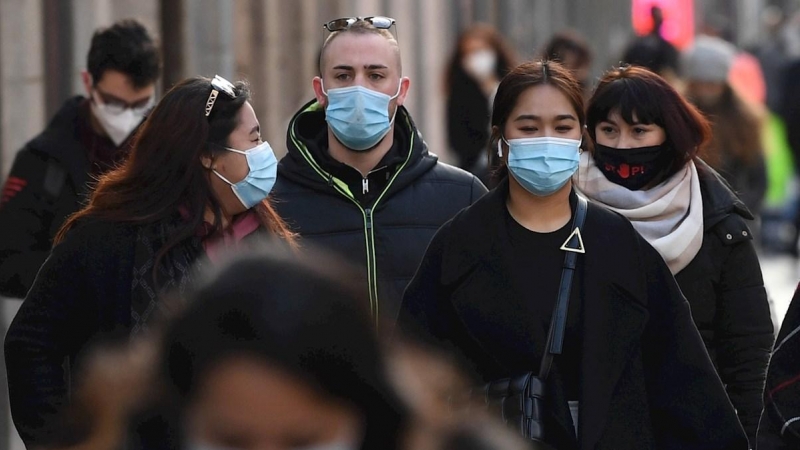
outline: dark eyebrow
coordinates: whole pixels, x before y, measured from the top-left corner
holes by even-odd
[[[605,119],[601,121],[601,123],[604,122],[611,124],[615,126],[619,125],[613,120],[608,118]]]
[[[260,130],[260,125],[255,125],[248,134],[251,134],[255,132],[259,132]]]
[[[532,120],[534,121],[541,120],[541,117],[536,115],[520,115],[514,119],[515,123],[517,121]],[[572,120],[577,121],[574,115],[568,114],[563,114],[561,115],[557,115],[555,118],[556,121],[567,120]]]
[[[124,100],[109,93],[104,92],[100,92],[98,89],[97,93],[98,92],[104,100],[108,100],[114,102],[121,103],[127,105],[128,103]]]
[[[338,65],[332,68],[335,70],[350,70],[350,71],[354,70],[352,66],[346,65]]]
[[[364,68],[368,70],[388,69],[388,66],[381,64],[371,64],[369,65],[365,65]]]

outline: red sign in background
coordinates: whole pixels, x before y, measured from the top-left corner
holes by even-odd
[[[656,6],[661,8],[664,20],[661,30],[661,36],[680,49],[684,49],[691,44],[694,38],[694,0],[632,0],[632,12],[633,30],[641,36],[650,33],[653,28],[653,22],[651,14],[651,7]]]

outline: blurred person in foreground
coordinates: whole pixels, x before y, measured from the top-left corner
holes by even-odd
[[[478,176],[485,184],[489,185],[492,169],[497,161],[490,164],[486,157],[490,130],[489,122],[494,95],[501,79],[508,71],[516,65],[515,58],[509,45],[499,31],[490,25],[476,24],[467,28],[459,35],[445,75],[445,86],[448,142],[451,149],[458,158],[457,166]]]
[[[441,360],[408,347],[388,355],[380,341],[370,315],[368,296],[352,282],[355,274],[339,260],[309,249],[300,257],[281,248],[268,248],[235,256],[228,264],[207,274],[196,290],[188,295],[187,308],[168,324],[156,367],[155,403],[134,417],[128,448],[234,449],[239,450],[274,449],[406,449],[410,450],[463,449],[524,449],[503,429],[493,429],[497,422],[455,421],[433,406],[441,398],[435,386],[440,377],[447,381],[456,377]],[[460,440],[468,445],[452,446]]]
[[[753,216],[720,175],[697,156],[711,136],[710,125],[700,112],[658,75],[640,67],[629,66],[610,70],[601,79],[587,107],[587,129],[595,145],[592,151],[583,153],[574,182],[580,193],[630,220],[634,228],[663,258],[691,308],[691,316],[702,337],[711,359],[749,439],[753,442],[762,405],[761,395],[773,337],[773,325],[760,265],[747,223]]]
[[[155,43],[145,28],[136,21],[126,20],[96,31],[93,36],[82,78],[86,96],[76,96],[66,101],[42,133],[26,144],[16,157],[0,197],[0,284],[0,296],[23,298],[33,283],[34,277],[50,251],[55,235],[68,217],[84,205],[90,194],[90,185],[98,177],[125,159],[131,147],[131,137],[155,102],[155,87],[160,71],[160,55]]]
[[[761,136],[762,123],[754,108],[744,101],[727,80],[736,52],[736,47],[719,38],[700,35],[682,57],[682,70],[686,85],[685,94],[711,122],[712,129],[711,141],[700,151],[700,157],[726,179],[754,216],[759,217],[767,187],[767,176]]]
[[[482,183],[471,174],[441,162],[428,149],[410,114],[403,106],[410,88],[410,80],[403,76],[399,43],[388,29],[396,26],[393,19],[385,17],[335,19],[323,25],[331,33],[325,41],[320,58],[320,75],[311,81],[316,98],[303,106],[291,120],[287,138],[288,153],[279,164],[279,176],[275,189],[277,211],[304,240],[333,252],[360,268],[359,286],[369,295],[372,314],[389,332],[395,321],[403,292],[436,229],[461,209],[473,203],[487,191]]]
[[[56,244],[38,275],[6,337],[5,350],[13,421],[27,447],[46,447],[57,433],[59,412],[69,403],[71,385],[77,381],[73,375],[90,343],[133,337],[147,332],[151,323],[167,310],[161,298],[168,293],[181,294],[194,279],[193,267],[205,255],[213,264],[224,251],[241,247],[248,241],[281,237],[292,243],[292,235],[266,200],[276,179],[277,161],[269,143],[262,140],[259,123],[251,106],[248,86],[242,82],[233,84],[224,79],[195,77],[179,82],[159,102],[138,133],[130,156],[120,167],[102,176],[86,207],[66,221],[56,238]]]

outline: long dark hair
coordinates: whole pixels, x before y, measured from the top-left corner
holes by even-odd
[[[757,163],[762,153],[762,145],[760,141],[760,134],[761,122],[757,112],[740,97],[727,82],[721,97],[716,105],[707,107],[702,104],[698,104],[698,109],[707,116],[712,124],[712,136],[708,145],[701,151],[700,155],[704,161],[718,170],[722,169],[724,154],[730,154],[732,158],[749,166]]]
[[[672,152],[671,164],[665,170],[660,180],[666,179],[676,173],[698,154],[700,150],[709,140],[711,133],[710,125],[703,115],[660,76],[643,67],[633,66],[626,66],[608,71],[602,77],[589,102],[587,110],[587,122],[588,132],[594,142],[596,138],[595,126],[602,121],[607,119],[610,113],[618,111],[623,120],[630,124],[634,123],[634,113],[640,123],[657,125],[665,130],[667,151]]]
[[[210,115],[205,117],[205,104],[212,89],[209,78],[193,77],[182,81],[169,90],[148,117],[135,136],[131,154],[124,164],[100,177],[87,206],[69,218],[57,234],[55,243],[61,242],[68,231],[80,221],[90,219],[137,224],[160,221],[181,213],[184,217],[177,230],[156,256],[157,261],[173,247],[194,234],[203,221],[206,208],[210,208],[214,215],[213,231],[221,230],[222,216],[221,205],[214,194],[208,179],[208,173],[201,163],[201,156],[212,156],[221,151],[218,145],[227,146],[228,137],[238,124],[237,114],[246,101],[251,98],[246,82],[235,83],[235,99],[220,93]],[[293,234],[266,200],[255,208],[264,227],[269,230],[292,241]]]
[[[231,356],[245,356],[279,367],[325,396],[343,400],[356,407],[365,420],[366,427],[363,448],[395,449],[409,426],[409,412],[390,384],[375,327],[369,313],[369,303],[361,291],[353,288],[357,276],[339,261],[312,251],[299,255],[273,245],[240,255],[226,266],[213,268],[187,300],[188,308],[168,326],[162,348],[158,371],[165,389],[163,399],[182,410],[188,406],[199,392],[207,375]]]

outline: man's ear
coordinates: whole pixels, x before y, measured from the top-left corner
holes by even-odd
[[[321,77],[317,76],[312,81],[312,86],[314,90],[316,99],[319,104],[323,107],[327,107],[327,97],[323,91],[323,82]]]
[[[400,80],[400,85],[399,94],[396,100],[397,106],[402,106],[408,93],[410,86],[410,79],[407,77],[402,77]]]
[[[91,97],[93,86],[93,80],[91,75],[88,71],[84,70],[81,73],[81,77],[87,96]]]

